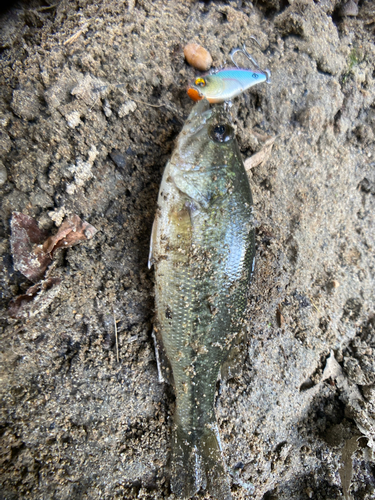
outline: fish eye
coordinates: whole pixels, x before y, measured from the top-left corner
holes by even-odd
[[[218,124],[214,126],[210,130],[209,134],[211,138],[214,142],[224,143],[229,141],[233,139],[234,135],[234,131],[232,127],[228,124]]]
[[[206,84],[205,80],[202,78],[200,77],[195,80],[195,85],[202,87],[204,87]]]

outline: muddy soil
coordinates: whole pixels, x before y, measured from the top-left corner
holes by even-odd
[[[244,160],[262,150],[267,138],[276,137],[270,157],[248,174],[254,195],[257,241],[256,270],[250,290],[247,335],[241,350],[242,358],[228,379],[218,382],[217,413],[225,458],[232,473],[232,498],[273,500],[338,499],[375,499],[375,148],[375,6],[371,0],[359,0],[356,16],[345,16],[343,0],[279,0],[212,2],[144,0],[29,2],[1,15],[0,171],[2,288],[1,351],[2,430],[1,499],[172,499],[168,477],[169,443],[174,401],[172,388],[159,384],[152,339],[153,299],[153,271],[147,268],[149,239],[163,167],[193,103],[186,94],[186,84],[197,73],[184,62],[183,49],[187,42],[199,42],[211,52],[215,67],[224,64],[231,49],[246,43],[261,66],[272,70],[271,85],[259,85],[235,100],[231,111]],[[14,210],[36,218],[40,228],[54,235],[66,216],[76,214],[99,230],[91,240],[56,253],[50,276],[62,279],[54,294],[39,298],[15,318],[8,316],[9,302],[33,284],[14,268],[10,244],[10,217]],[[250,42],[252,34],[260,42],[260,49]]]

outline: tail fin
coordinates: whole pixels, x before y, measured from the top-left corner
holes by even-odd
[[[178,426],[174,429],[172,440],[172,461],[171,466],[172,470],[171,483],[172,492],[181,499],[188,499],[201,489],[207,489],[215,500],[231,500],[232,498],[230,490],[229,481],[223,461],[218,431],[216,425],[213,425],[200,430],[199,432],[191,433],[186,432]]]

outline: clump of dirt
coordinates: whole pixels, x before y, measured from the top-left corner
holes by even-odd
[[[227,465],[233,470],[233,499],[373,498],[375,489],[375,360],[374,327],[375,91],[374,5],[370,0],[358,2],[358,14],[347,14],[340,0],[236,2],[118,1],[31,2],[1,15],[0,179],[1,294],[2,490],[3,498],[106,499],[122,498],[173,499],[169,489],[168,463],[173,394],[169,387],[159,384],[151,334],[153,314],[153,274],[147,268],[149,238],[162,171],[192,104],[186,93],[187,82],[195,77],[195,70],[186,64],[182,50],[187,43],[198,43],[210,51],[215,67],[225,63],[232,48],[246,46],[262,66],[272,71],[271,85],[258,85],[235,100],[231,109],[244,159],[262,151],[266,140],[276,137],[270,156],[250,170],[257,229],[257,257],[255,274],[250,288],[247,339],[242,346],[242,368],[218,386],[217,412]],[[33,285],[14,267],[10,245],[10,217],[14,211],[35,218],[41,231],[56,234],[65,217],[76,214],[99,230],[93,238],[59,253],[49,276],[59,283],[59,293],[34,314],[13,320],[8,313],[9,303]],[[250,36],[256,36],[262,50],[251,44]]]

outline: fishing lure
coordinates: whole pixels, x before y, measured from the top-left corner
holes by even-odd
[[[194,83],[189,86],[187,93],[192,100],[197,101],[205,98],[211,103],[221,103],[232,99],[256,84],[265,82],[270,84],[270,71],[261,69],[256,61],[247,51],[244,44],[243,48],[237,48],[232,51],[230,55],[232,61],[235,67],[225,68],[214,70],[206,75],[200,76],[195,79]],[[234,59],[234,54],[238,52],[243,53],[252,63],[256,69],[250,69],[240,68],[236,63]]]

